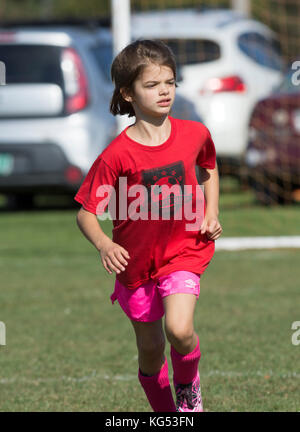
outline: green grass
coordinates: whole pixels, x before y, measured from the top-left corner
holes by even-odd
[[[117,303],[112,307],[109,297],[113,289],[114,276],[106,274],[95,249],[82,235],[76,225],[74,209],[40,210],[30,212],[1,212],[0,272],[1,276],[0,309],[0,320],[6,324],[6,346],[0,346],[0,411],[149,411],[149,406],[137,377],[137,355],[133,328]],[[201,352],[200,369],[204,403],[206,411],[299,411],[300,368],[299,363],[300,346],[291,345],[292,322],[299,320],[299,307],[300,251],[291,249],[272,250],[216,252],[207,270],[201,279],[201,292],[195,315],[195,328],[199,335]],[[270,210],[256,206],[245,198],[233,193],[220,200],[220,219],[226,236],[255,235],[299,235],[299,206],[292,206]],[[101,223],[107,235],[111,235],[111,221]],[[169,362],[170,378],[172,370]],[[170,361],[168,344],[167,353]]]
[[[300,202],[285,206],[277,205],[266,207],[259,204],[256,200],[251,190],[246,188],[243,191],[236,180],[228,176],[220,179],[220,211],[219,218],[223,228],[223,236],[232,236],[236,237],[243,236],[275,236],[300,235],[299,221],[300,209]]]

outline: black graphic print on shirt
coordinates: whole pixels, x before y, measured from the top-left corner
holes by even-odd
[[[183,161],[179,161],[172,164],[166,165],[148,170],[142,170],[141,172],[143,185],[146,186],[148,194],[148,211],[160,216],[170,214],[170,217],[174,216],[177,210],[183,205],[184,195],[185,173]],[[168,189],[175,186],[171,191]]]

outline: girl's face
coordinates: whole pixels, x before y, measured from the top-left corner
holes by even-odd
[[[132,103],[136,116],[140,118],[146,115],[147,116],[159,117],[168,114],[174,102],[175,96],[175,80],[173,72],[170,67],[151,63],[147,66],[135,81],[133,87],[133,91],[130,96],[126,97],[126,100]]]

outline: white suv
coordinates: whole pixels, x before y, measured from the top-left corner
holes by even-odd
[[[248,141],[248,127],[251,113],[257,101],[270,93],[274,86],[278,85],[282,78],[283,62],[280,54],[279,43],[274,33],[266,25],[230,10],[215,10],[199,11],[195,9],[177,10],[134,13],[132,17],[131,25],[133,38],[147,38],[163,40],[172,48],[176,56],[182,78],[177,92],[194,103],[198,114],[202,117],[205,124],[211,131],[216,147],[220,171],[229,161],[233,174],[237,170]]]
[[[77,26],[58,25],[44,26],[37,23],[34,27],[18,26],[10,28],[0,28],[0,60],[6,64],[6,85],[1,86],[0,97],[0,193],[7,195],[14,207],[33,207],[35,195],[41,193],[75,193],[95,159],[116,135],[117,131],[116,119],[109,111],[109,105],[113,90],[110,75],[110,68],[113,54],[111,32],[107,29],[102,29],[97,26],[91,29]],[[174,108],[175,116],[201,121],[192,102],[179,95]]]

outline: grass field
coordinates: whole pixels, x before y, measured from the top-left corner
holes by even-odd
[[[82,235],[76,225],[74,209],[42,209],[29,212],[0,212],[1,223],[0,266],[1,273],[0,318],[6,325],[6,346],[0,346],[0,411],[149,411],[149,405],[137,379],[137,356],[133,329],[117,303],[112,307],[109,297],[113,288],[114,276],[106,273],[94,248]],[[300,269],[300,251],[291,249],[216,252],[207,270],[201,279],[201,292],[195,315],[195,328],[199,335],[201,352],[200,368],[203,398],[206,411],[299,411],[300,363],[300,347],[292,344],[292,323],[300,319],[300,296],[299,291]],[[225,236],[254,235],[299,235],[299,206],[269,209],[253,205],[251,197],[246,193],[234,193],[221,197],[220,218]],[[107,234],[111,234],[111,221],[101,223]],[[170,361],[168,344],[167,354]]]

